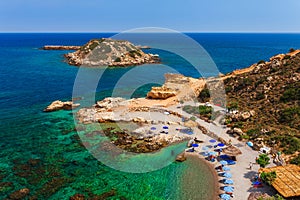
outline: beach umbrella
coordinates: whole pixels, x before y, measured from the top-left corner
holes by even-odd
[[[223,153],[224,153],[230,156],[236,156],[242,154],[242,153],[237,147],[230,145],[232,146],[229,146],[225,148],[223,148]]]
[[[221,159],[220,164],[225,165],[229,164],[228,163],[227,161],[223,160],[222,161]]]
[[[234,184],[233,180],[227,179],[225,179],[224,182],[226,184],[230,184],[230,185]]]
[[[228,165],[235,165],[237,163],[235,161],[231,160],[227,160]]]
[[[247,145],[250,147],[253,147],[253,143],[249,141],[248,143],[247,141]]]
[[[220,155],[220,158],[224,160],[230,160],[230,157],[227,155]]]
[[[218,149],[214,150],[217,152],[222,152],[222,148]]]
[[[156,127],[152,127],[149,129],[153,130],[156,130]]]
[[[209,152],[209,154],[210,156],[215,155],[216,155],[216,152]]]
[[[223,172],[223,177],[230,178],[232,178],[232,174],[230,173],[225,172],[224,174]]]
[[[167,126],[163,126],[163,129],[168,129],[170,127]]]
[[[228,167],[223,167],[223,170],[226,171],[230,171],[230,168]]]
[[[256,181],[252,183],[254,184],[252,185],[258,185],[263,184],[261,182],[257,181]]]
[[[192,144],[192,147],[199,147],[199,145],[197,144]]]
[[[234,188],[230,186],[227,186],[222,189],[226,192],[233,192],[234,190]]]
[[[207,151],[210,149],[206,146],[205,146],[201,148],[203,149],[201,150]]]
[[[214,139],[209,140],[210,143],[215,143],[217,141]]]
[[[218,143],[219,148],[220,147],[224,147],[226,145],[223,143]]]
[[[221,194],[220,198],[221,196],[221,199],[226,200],[230,200],[231,199],[230,195],[226,194]]]

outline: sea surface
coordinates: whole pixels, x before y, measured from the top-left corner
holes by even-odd
[[[92,156],[81,144],[78,138],[72,111],[61,111],[44,114],[43,109],[54,100],[70,100],[73,93],[73,87],[79,68],[71,66],[64,62],[63,54],[69,51],[45,51],[38,49],[45,45],[82,45],[93,38],[111,37],[114,33],[42,34],[38,33],[16,34],[1,33],[0,38],[0,167],[0,199],[4,199],[8,194],[25,187],[30,189],[30,196],[34,196],[38,199],[67,199],[74,194],[79,193],[89,196],[114,193],[110,199],[191,199],[191,193],[193,199],[212,199],[212,181],[213,176],[206,166],[193,161],[181,163],[173,163],[161,169],[146,173],[129,173],[116,170],[104,165]],[[227,73],[233,70],[246,67],[261,60],[268,60],[272,55],[288,52],[290,48],[300,48],[300,34],[255,34],[187,33],[186,35],[198,42],[206,50],[213,60],[221,73]],[[199,73],[192,68],[190,63],[179,56],[160,49],[149,49],[145,52],[159,54],[162,60],[162,64],[148,65],[124,68],[98,69],[84,69],[93,74],[102,74],[100,81],[96,86],[96,101],[113,94],[118,87],[116,94],[127,98],[136,97],[144,97],[152,85],[163,83],[164,78],[163,74],[167,72],[179,72],[187,76],[200,77]],[[161,151],[157,156],[162,158],[170,156]],[[131,70],[138,70],[137,75],[130,76]],[[91,87],[86,90],[88,95],[94,92]],[[84,106],[89,106],[94,102],[83,102]],[[194,186],[188,189],[189,182]],[[177,44],[165,44],[171,46]]]

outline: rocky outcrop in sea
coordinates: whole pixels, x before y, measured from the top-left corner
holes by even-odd
[[[57,100],[53,102],[48,106],[44,109],[44,112],[49,112],[61,110],[71,110],[79,106],[80,106],[80,104],[76,104],[71,101],[61,102],[63,101]]]
[[[90,67],[97,67],[106,66],[113,67],[117,66],[120,67],[140,65],[144,64],[159,63],[160,61],[158,55],[149,54],[145,53],[139,48],[128,41],[122,40],[116,40],[108,38],[104,38],[100,39],[96,39],[90,40],[87,44],[83,45],[80,49],[75,52],[69,53],[64,55],[67,60],[67,63],[71,65],[78,66],[84,65]]]

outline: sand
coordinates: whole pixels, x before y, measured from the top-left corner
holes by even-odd
[[[264,188],[253,188],[251,184],[251,179],[255,177],[258,173],[259,165],[257,164],[253,164],[252,168],[253,169],[249,170],[250,162],[255,163],[255,159],[259,156],[259,152],[255,151],[244,143],[239,141],[238,140],[227,135],[222,135],[220,136],[226,140],[231,139],[233,145],[237,147],[242,151],[241,155],[237,156],[237,164],[227,166],[232,170],[228,171],[233,175],[230,179],[234,181],[233,188],[234,186],[234,195],[233,200],[247,200],[250,193],[253,192],[263,192],[273,196],[276,192],[273,188],[269,186],[264,184]],[[203,152],[202,147],[207,146],[212,146],[218,143],[210,143],[209,140],[213,139],[206,135],[202,134],[197,136],[198,139],[205,141],[204,143],[200,144],[200,146],[195,148],[196,152],[190,154],[197,155],[200,159],[209,164],[216,174],[216,183],[219,184],[219,194],[225,193],[221,188],[226,185],[220,182],[225,177],[220,176],[218,171],[214,168],[220,165],[218,161],[212,162],[205,160],[205,156],[202,155]],[[213,147],[208,150],[213,152],[214,148]],[[274,164],[270,164],[270,166],[274,166]]]

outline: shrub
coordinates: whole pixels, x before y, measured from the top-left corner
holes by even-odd
[[[209,101],[210,97],[210,94],[208,89],[206,88],[204,89],[200,92],[199,97],[198,96],[200,102],[205,102]]]
[[[232,91],[232,86],[226,86],[225,88],[225,92],[228,93]]]
[[[257,161],[257,162],[260,166],[261,168],[265,168],[269,163],[270,165],[270,159],[267,154],[263,154],[259,155],[259,157]]]
[[[290,48],[289,52],[291,53],[295,51],[295,49],[294,48]]]
[[[300,100],[300,88],[296,86],[297,87],[292,87],[285,90],[283,94],[280,98],[280,101],[284,102],[288,102],[298,100]]]
[[[268,183],[266,184],[271,185],[274,180],[275,180],[277,176],[275,171],[271,171],[273,172],[263,172],[260,174],[260,178],[261,178],[263,182]]]
[[[189,120],[196,121],[196,117],[193,116],[189,118],[191,119]]]
[[[115,59],[115,62],[121,62],[121,58],[119,57]]]
[[[230,110],[234,110],[238,109],[238,102],[230,102],[227,107],[230,112]]]
[[[260,130],[258,129],[251,129],[247,131],[246,134],[251,138],[257,138],[259,136],[260,132]]]
[[[296,127],[297,129],[297,123],[299,123],[300,109],[299,105],[294,107],[290,107],[285,109],[280,112],[279,121],[280,123],[284,123],[289,125],[291,127]]]
[[[200,115],[204,115],[211,114],[213,110],[211,106],[204,106],[200,105],[199,108],[199,113]]]
[[[297,157],[293,158],[290,162],[291,164],[295,164],[300,166],[300,153]]]
[[[264,64],[266,62],[264,60],[260,60],[257,64]]]
[[[256,100],[261,100],[265,98],[265,97],[264,93],[260,92],[259,91],[256,95]]]

